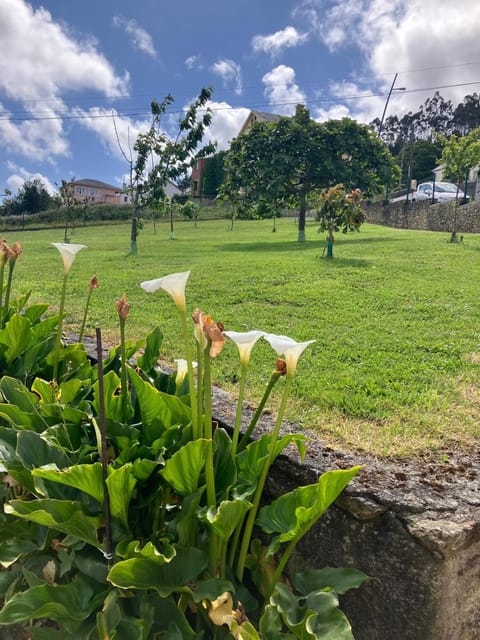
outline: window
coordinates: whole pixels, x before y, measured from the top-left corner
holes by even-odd
[[[86,191],[85,187],[76,187],[75,191],[79,194],[84,194]]]

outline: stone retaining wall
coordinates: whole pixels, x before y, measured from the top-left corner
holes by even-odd
[[[432,204],[428,201],[409,203],[402,202],[385,204],[379,203],[367,205],[366,209],[367,221],[374,224],[407,229],[453,232],[454,202]],[[458,234],[467,233],[480,233],[480,199],[466,205],[458,206],[457,211],[457,230]]]
[[[329,448],[313,434],[306,434],[309,438],[306,458],[301,462],[293,449],[278,458],[265,488],[271,497],[316,481],[321,473],[331,469],[363,465],[362,469],[335,504],[302,540],[289,567],[292,571],[329,566],[353,566],[372,576],[372,581],[341,597],[341,607],[350,620],[356,640],[480,640],[480,447],[466,452],[449,451],[417,459],[389,461]],[[214,414],[220,425],[230,429],[235,417],[234,406],[225,392],[218,391],[214,398]],[[273,429],[273,416],[264,415],[257,429],[258,436]],[[243,418],[247,424],[252,412],[246,407]],[[295,427],[287,425],[282,432],[293,432]]]

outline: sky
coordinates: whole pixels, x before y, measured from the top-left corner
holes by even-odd
[[[0,194],[7,188],[15,193],[27,179],[40,178],[52,194],[61,180],[91,178],[122,186],[136,136],[149,127],[150,102],[171,94],[175,99],[162,122],[167,134],[174,135],[183,109],[196,97],[202,87],[214,87],[210,106],[214,116],[204,142],[216,140],[218,149],[227,149],[252,109],[291,116],[297,103],[305,104],[317,121],[348,116],[365,124],[382,115],[390,88],[395,80],[386,115],[414,110],[437,91],[456,105],[468,94],[480,91],[480,4],[479,0],[261,0],[213,0],[173,2],[154,0],[0,0]]]

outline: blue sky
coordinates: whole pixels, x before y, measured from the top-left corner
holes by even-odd
[[[138,133],[147,127],[150,101],[171,93],[176,101],[164,123],[167,133],[173,132],[178,115],[203,86],[214,86],[211,107],[215,116],[208,135],[223,150],[239,130],[251,108],[290,115],[298,102],[305,103],[318,121],[349,115],[364,123],[381,116],[390,85],[398,72],[397,86],[407,90],[393,92],[388,112],[404,113],[417,107],[437,89],[456,104],[467,94],[480,91],[480,3],[476,0],[263,0],[211,0],[164,3],[157,0],[29,0],[0,0],[0,193],[6,188],[16,191],[28,178],[40,177],[52,192],[61,179],[92,178],[120,185],[128,168],[118,147],[112,113],[121,143],[127,154]]]

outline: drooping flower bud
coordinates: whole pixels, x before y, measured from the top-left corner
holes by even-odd
[[[127,302],[126,298],[126,294],[124,293],[120,299],[120,300],[116,301],[115,306],[117,311],[120,318],[124,320],[127,319],[130,311],[130,306]]]

